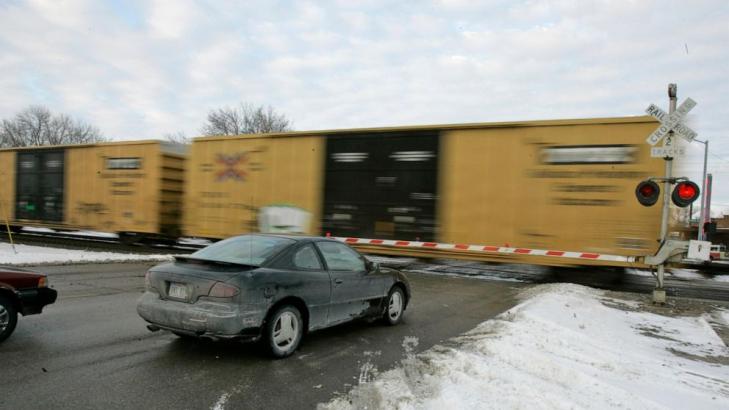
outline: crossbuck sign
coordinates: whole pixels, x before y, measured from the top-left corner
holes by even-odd
[[[690,142],[697,136],[697,133],[681,122],[686,115],[697,103],[690,98],[688,98],[670,115],[654,104],[651,104],[646,110],[647,113],[657,119],[661,122],[661,126],[652,133],[648,138],[646,142],[652,146],[659,142],[671,131],[677,133]]]

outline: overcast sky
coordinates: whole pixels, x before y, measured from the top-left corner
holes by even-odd
[[[406,1],[233,2],[151,1],[0,1],[0,117],[8,118],[31,103],[45,105],[55,112],[67,113],[98,126],[107,137],[119,140],[158,138],[175,131],[196,137],[210,109],[242,102],[269,105],[290,118],[297,130],[399,125],[642,115],[651,102],[667,108],[667,83],[678,83],[680,101],[690,96],[699,103],[688,119],[691,127],[711,142],[709,171],[715,173],[715,202],[729,204],[729,64],[729,1]],[[704,146],[695,142],[689,149],[690,176],[699,180]]]

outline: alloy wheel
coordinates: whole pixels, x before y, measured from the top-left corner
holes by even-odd
[[[402,313],[403,304],[403,300],[402,295],[400,291],[393,291],[390,297],[388,308],[388,314],[390,321],[395,322],[397,321]]]
[[[277,347],[283,350],[288,350],[295,343],[299,333],[299,327],[300,325],[297,317],[291,311],[285,311],[279,315],[273,327],[273,341]]]

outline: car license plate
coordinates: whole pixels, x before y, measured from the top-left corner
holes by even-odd
[[[177,283],[172,283],[171,281],[169,288],[168,296],[171,297],[181,299],[187,299],[187,288],[185,285]]]

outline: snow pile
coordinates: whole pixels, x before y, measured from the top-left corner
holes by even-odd
[[[174,258],[170,255],[161,255],[129,254],[109,252],[101,252],[44,247],[24,245],[15,245],[16,254],[9,243],[0,243],[0,265],[14,265],[18,266],[60,264],[91,263],[116,262],[124,262],[169,261]]]
[[[374,380],[357,387],[348,394],[318,407],[326,409],[410,409],[557,408],[618,407],[648,409],[657,408],[725,408],[729,400],[729,350],[703,317],[668,317],[636,311],[638,303],[606,298],[603,292],[575,285],[542,285],[531,292],[525,302],[443,346],[437,346],[416,356],[409,354],[400,367],[382,374]]]

